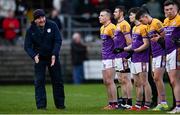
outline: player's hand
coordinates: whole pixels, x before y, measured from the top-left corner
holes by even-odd
[[[160,37],[157,42],[164,50],[165,48],[165,42],[164,38]]]
[[[124,48],[115,48],[113,51],[114,54],[116,54],[120,53],[124,51]]]
[[[57,58],[53,55],[51,58],[51,67],[54,66],[55,62],[55,58]]]
[[[124,58],[128,59],[131,58],[134,52],[134,50],[127,51],[128,53],[128,55]]]
[[[156,35],[155,33],[151,39],[151,41],[155,42],[159,41],[158,40],[161,36],[160,35],[156,33]]]
[[[40,63],[39,62],[39,54],[37,54],[34,58],[36,64]]]
[[[172,41],[176,46],[180,47],[180,37],[172,37]]]

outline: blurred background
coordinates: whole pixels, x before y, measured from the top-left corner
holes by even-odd
[[[132,7],[145,5],[149,10],[151,15],[163,21],[164,17],[162,5],[165,0],[37,0],[0,0],[0,83],[32,83],[34,75],[33,70],[33,62],[27,55],[24,51],[23,47],[26,30],[29,26],[33,18],[32,13],[34,9],[40,8],[45,10],[47,18],[53,20],[57,23],[60,30],[62,34],[63,43],[61,48],[60,57],[62,68],[62,75],[66,83],[73,83],[73,79],[72,76],[73,72],[72,70],[73,66],[72,62],[71,47],[72,37],[74,32],[80,32],[83,43],[87,48],[87,57],[86,61],[84,65],[84,78],[86,83],[89,80],[93,80],[100,79],[101,74],[97,73],[100,72],[99,61],[101,59],[100,52],[101,45],[101,41],[99,37],[99,31],[100,25],[98,21],[98,16],[101,9],[107,8],[113,11],[116,5],[124,5],[127,11]],[[47,73],[47,81],[49,81],[49,76]],[[127,21],[128,19],[127,15],[126,17]]]

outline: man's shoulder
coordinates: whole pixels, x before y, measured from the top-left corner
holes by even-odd
[[[32,24],[31,25],[27,27],[27,32],[34,30],[32,29],[34,28]]]
[[[169,18],[165,18],[164,21],[163,25],[164,23],[164,26],[166,26],[168,25]]]
[[[152,22],[152,25],[155,25],[160,23],[161,25],[162,23],[159,19],[155,18],[154,18]]]
[[[54,21],[47,19],[46,22],[48,25],[55,26],[56,24]]]

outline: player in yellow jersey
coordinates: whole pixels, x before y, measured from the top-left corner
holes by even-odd
[[[170,80],[170,81],[172,85],[173,91],[176,101],[176,107],[171,111],[168,113],[180,113],[180,64],[180,58],[179,60],[180,55],[180,53],[179,55],[180,50],[177,44],[176,45],[176,41],[173,42],[173,40],[172,36],[174,36],[174,34],[179,34],[179,31],[178,33],[172,32],[175,30],[179,28],[180,28],[180,15],[178,13],[178,8],[174,1],[168,0],[166,0],[164,3],[164,11],[166,15],[167,18],[164,20],[164,24],[165,30],[164,28],[165,34],[166,52],[166,67]]]
[[[126,47],[126,46],[131,44],[131,36],[130,34],[131,28],[129,24],[124,18],[125,13],[125,9],[124,6],[117,6],[114,11],[114,17],[117,21],[116,29],[114,35],[114,53],[116,54],[115,59],[115,68],[118,76],[118,80],[119,80],[121,85],[122,103],[119,103],[119,108],[130,108],[132,105],[132,86],[130,74],[130,60],[126,59],[126,58],[129,54],[126,52],[122,52],[120,53],[116,52],[116,48],[122,48]]]
[[[151,88],[148,81],[148,72],[149,52],[149,41],[147,37],[147,26],[142,24],[137,20],[135,18],[136,14],[139,10],[138,6],[134,8],[131,8],[129,11],[129,17],[131,22],[135,24],[135,25],[132,30],[132,44],[124,48],[125,51],[130,51],[134,52],[131,59],[132,63],[131,64],[131,73],[133,74],[134,82],[136,89],[136,102],[135,106],[132,106],[130,110],[148,110],[151,104],[151,97],[152,95]],[[143,90],[144,88],[145,98],[145,102],[144,106],[142,105],[143,97]]]
[[[106,9],[105,9],[101,11],[99,17],[99,21],[102,25],[102,27],[100,29],[100,34],[102,41],[102,48],[101,52],[102,56],[102,60],[103,68],[102,72],[103,76],[103,80],[104,84],[106,87],[108,98],[108,105],[103,108],[103,109],[107,110],[111,110],[119,108],[118,107],[116,91],[116,86],[114,82],[115,75],[114,62],[115,55],[113,54],[114,44],[113,40],[114,36],[114,32],[116,28],[114,24],[111,23],[111,14],[110,10]]]
[[[155,18],[152,18],[148,12],[144,10],[140,10],[136,15],[136,19],[137,19],[142,23],[148,26],[148,35],[151,42],[152,59],[152,68],[154,81],[155,81],[158,93],[158,105],[152,110],[156,111],[167,110],[168,108],[168,106],[166,100],[165,93],[165,89],[163,81],[163,78],[165,70],[165,45],[164,38],[165,32],[164,34],[164,29],[163,25],[161,21]],[[154,38],[154,36],[158,36],[157,35],[162,37],[158,39]]]

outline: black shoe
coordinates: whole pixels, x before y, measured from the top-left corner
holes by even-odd
[[[120,104],[119,106],[118,104],[118,109],[123,110],[127,109],[124,105]]]
[[[65,109],[67,107],[63,106],[59,106],[55,108],[59,109]]]
[[[150,108],[153,108],[157,106],[157,102],[152,102],[150,106]]]

